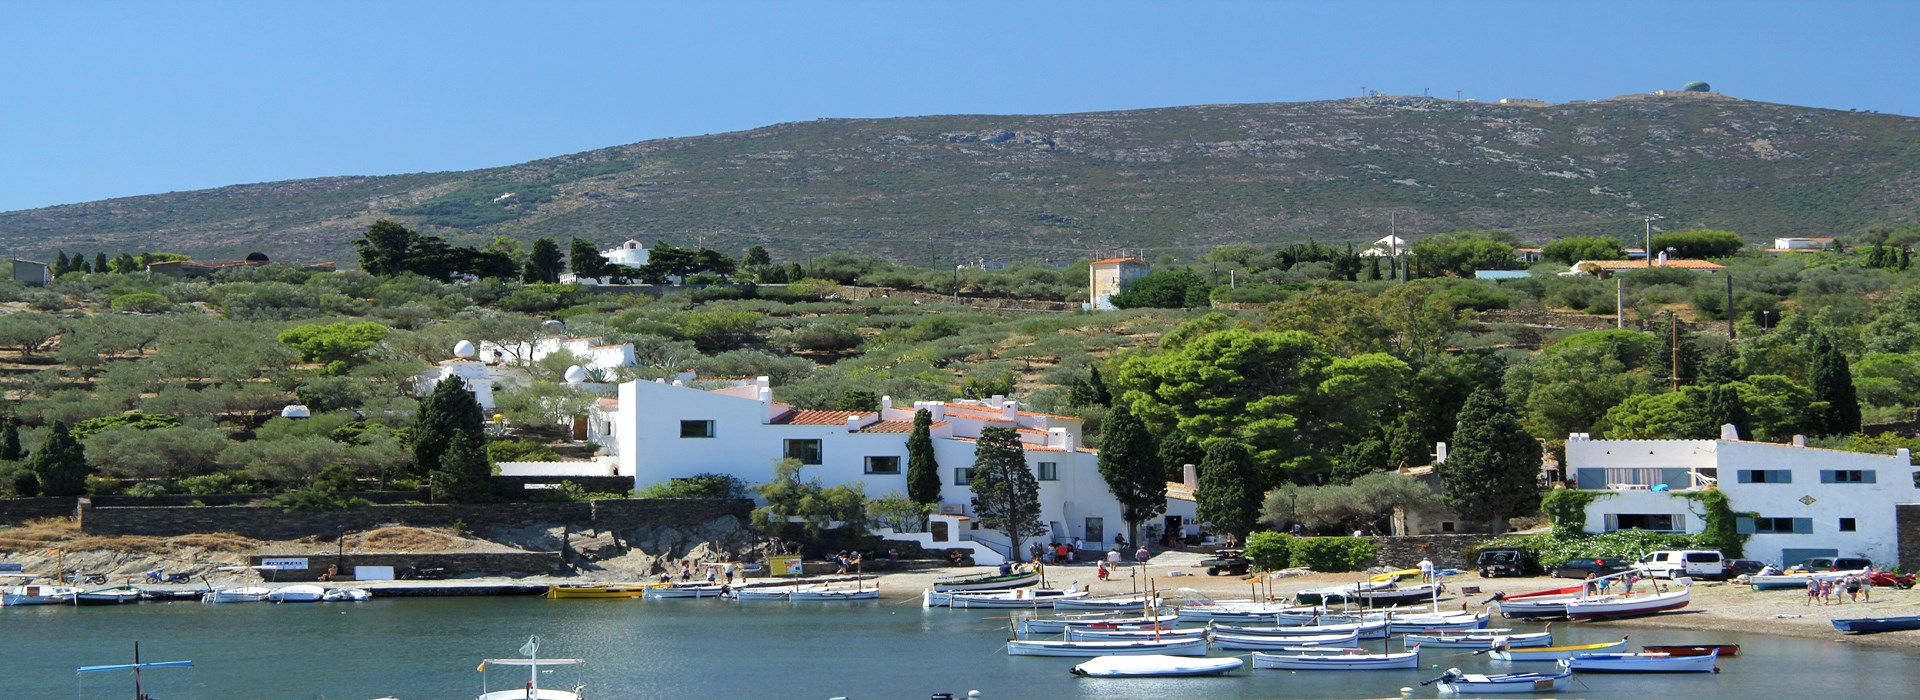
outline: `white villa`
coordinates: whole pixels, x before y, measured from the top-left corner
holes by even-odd
[[[1712,487],[1723,491],[1734,511],[1758,514],[1737,520],[1740,532],[1752,534],[1744,549],[1747,557],[1783,566],[1816,556],[1866,556],[1882,567],[1899,563],[1895,505],[1920,502],[1920,477],[1906,448],[1890,456],[1805,447],[1801,438],[1791,445],[1740,441],[1724,432],[1720,440],[1593,440],[1575,433],[1566,444],[1568,474],[1577,488],[1611,493],[1588,506],[1586,528],[1591,533],[1633,528],[1664,532],[1697,533],[1706,527],[1699,504],[1674,494]]]
[[[632,238],[614,248],[599,252],[612,265],[628,268],[642,268],[648,263],[650,254],[643,244]],[[609,278],[579,278],[571,272],[562,273],[559,281],[566,284],[605,285],[610,283]]]
[[[753,485],[773,480],[776,462],[793,457],[812,467],[802,473],[828,486],[860,482],[870,498],[906,493],[907,440],[916,409],[928,409],[933,420],[931,432],[943,482],[940,506],[931,542],[977,542],[977,562],[992,563],[985,550],[1006,551],[1006,540],[998,532],[981,528],[972,518],[970,481],[975,445],[983,427],[1009,427],[1017,429],[1029,464],[1041,486],[1042,516],[1050,532],[1038,539],[1057,543],[1083,537],[1088,547],[1103,550],[1125,527],[1118,504],[1097,469],[1097,453],[1078,445],[1083,426],[1078,418],[1025,411],[1017,401],[997,396],[988,399],[923,402],[897,407],[884,397],[878,412],[803,410],[774,401],[768,377],[759,377],[708,390],[685,381],[637,381],[620,384],[614,421],[620,474],[634,474],[638,487],[708,472],[729,474]],[[1170,500],[1168,515],[1193,521],[1192,501]],[[1149,523],[1142,536],[1157,537],[1161,523]]]

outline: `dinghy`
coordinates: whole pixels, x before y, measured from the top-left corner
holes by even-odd
[[[1328,649],[1300,648],[1293,653],[1277,654],[1253,652],[1253,668],[1258,669],[1291,670],[1378,670],[1419,668],[1418,651],[1375,653],[1360,649]]]
[[[701,585],[678,585],[667,587],[657,587],[646,589],[643,600],[683,599],[690,598],[717,598],[730,587],[719,584],[703,584]]]
[[[1212,637],[1213,646],[1226,650],[1279,651],[1308,647],[1336,647],[1356,643],[1359,638],[1358,631],[1343,634],[1285,637],[1247,636],[1215,633]]]
[[[1163,655],[1141,655],[1137,656],[1101,656],[1075,666],[1069,672],[1078,675],[1095,678],[1122,678],[1199,676],[1224,674],[1241,668],[1245,663],[1237,657],[1219,658],[1187,658]]]
[[[1703,656],[1711,654],[1716,654],[1721,657],[1728,657],[1737,656],[1741,646],[1737,644],[1709,644],[1692,645],[1646,645],[1642,647],[1642,651],[1648,653],[1664,653],[1673,656]]]
[[[1408,634],[1403,637],[1404,643],[1409,648],[1417,644],[1432,648],[1456,648],[1489,649],[1502,645],[1517,648],[1551,646],[1551,632],[1513,634],[1508,630],[1477,630],[1472,632],[1460,633]]]
[[[631,599],[643,597],[646,590],[652,586],[645,584],[571,585],[550,585],[545,597],[552,599]]]
[[[1686,607],[1690,600],[1690,586],[1682,586],[1679,590],[1662,593],[1625,595],[1608,597],[1604,599],[1582,599],[1569,602],[1566,607],[1568,618],[1575,620],[1591,620],[1612,619],[1652,614]]]
[[[1569,660],[1571,670],[1582,672],[1657,673],[1690,672],[1717,672],[1717,652],[1702,656],[1676,656],[1654,653],[1607,653],[1579,655]]]
[[[1123,630],[1089,629],[1070,626],[1063,634],[1064,638],[1073,641],[1117,641],[1121,640],[1158,639],[1166,640],[1175,639],[1207,638],[1211,632],[1206,628],[1151,630]]]
[[[1156,654],[1178,656],[1202,657],[1207,655],[1207,642],[1204,638],[1194,639],[1097,641],[1035,640],[1009,640],[1006,648],[1008,655],[1081,657],[1086,658],[1111,655],[1127,655],[1131,656]]]
[[[73,600],[75,605],[88,606],[117,605],[137,602],[142,598],[139,589],[129,585],[85,591],[76,594]]]
[[[788,600],[795,602],[876,600],[881,596],[878,588],[848,587],[830,587],[806,588],[789,592]]]
[[[1003,574],[993,573],[957,576],[938,579],[933,584],[933,591],[942,593],[947,592],[977,590],[1001,590],[1031,586],[1040,583],[1041,574],[1037,572]]]
[[[373,596],[369,590],[358,588],[335,588],[327,590],[322,599],[329,602],[356,602],[368,600]]]
[[[1444,676],[1421,683],[1425,684],[1438,682],[1442,694],[1498,694],[1552,692],[1567,690],[1574,672],[1563,668],[1558,674],[1534,673],[1487,674],[1466,674],[1455,668],[1449,668]]]
[[[1490,612],[1476,613],[1433,613],[1388,617],[1387,631],[1389,635],[1413,633],[1446,632],[1451,631],[1456,632],[1484,628],[1490,620]]]
[[[955,593],[948,594],[948,607],[956,608],[1015,609],[1050,609],[1055,607],[1057,601],[1084,598],[1089,594],[1071,587],[1066,589],[1038,589],[1024,588],[1001,592]]]
[[[1870,633],[1920,629],[1920,616],[1905,616],[1903,617],[1834,619],[1830,622],[1836,630],[1853,633]]]
[[[1121,630],[1150,630],[1155,628],[1170,629],[1180,626],[1178,618],[1171,613],[1152,616],[1118,616],[1106,614],[1086,615],[1034,617],[1023,618],[1020,623],[1020,632],[1030,635],[1058,634],[1069,628]]]
[[[1388,636],[1386,632],[1387,624],[1385,620],[1378,621],[1329,625],[1268,627],[1258,626],[1240,626],[1215,623],[1211,626],[1216,632],[1242,636],[1293,637],[1302,636],[1311,636],[1354,632],[1362,639],[1384,639]]]
[[[1511,595],[1496,593],[1493,598],[1493,602],[1503,617],[1528,619],[1537,618],[1564,618],[1566,614],[1566,604],[1581,597],[1586,589],[1585,583],[1571,586]]]
[[[1134,611],[1160,608],[1163,602],[1160,597],[1143,594],[1130,594],[1114,596],[1064,598],[1055,600],[1053,606],[1056,611]]]
[[[301,584],[279,588],[274,590],[267,595],[266,600],[278,603],[301,602],[318,602],[324,600],[326,588],[316,585]]]
[[[1494,659],[1504,661],[1559,661],[1585,654],[1605,654],[1625,651],[1628,639],[1624,638],[1614,642],[1579,645],[1524,648],[1494,647],[1490,653]]]

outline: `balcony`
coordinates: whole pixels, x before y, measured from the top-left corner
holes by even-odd
[[[1692,491],[1711,487],[1717,484],[1717,469],[1664,468],[1660,467],[1640,468],[1598,468],[1588,467],[1575,470],[1577,489],[1627,492],[1636,491]]]

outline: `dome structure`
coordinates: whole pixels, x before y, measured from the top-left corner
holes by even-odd
[[[247,262],[254,263],[265,263],[270,262],[269,257],[265,254],[261,252],[251,252],[243,259]]]
[[[465,340],[461,340],[453,347],[453,352],[456,357],[462,359],[469,359],[473,358],[476,352],[475,346],[471,341]]]
[[[587,371],[581,366],[575,365],[569,367],[564,374],[565,381],[569,384],[578,384],[584,382],[587,377]]]
[[[295,419],[300,419],[309,418],[311,414],[310,410],[307,406],[298,404],[284,406],[279,415],[284,418]]]
[[[1709,84],[1703,81],[1694,81],[1686,84],[1681,90],[1685,92],[1711,92],[1711,88]]]
[[[543,329],[549,332],[556,333],[563,333],[565,330],[565,325],[563,321],[557,320],[545,320],[542,324]]]

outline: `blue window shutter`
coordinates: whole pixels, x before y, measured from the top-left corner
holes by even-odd
[[[1754,474],[1753,470],[1737,470],[1737,483],[1753,483],[1754,479],[1753,478]]]
[[[1877,483],[1876,478],[1876,470],[1864,470],[1862,473],[1862,483],[1870,484]]]
[[[1770,483],[1792,483],[1792,470],[1773,470],[1773,476],[1777,478],[1768,479]]]
[[[1826,484],[1835,483],[1836,476],[1834,470],[1821,470],[1820,473],[1821,483]]]
[[[1793,530],[1794,534],[1812,534],[1812,518],[1793,518]]]
[[[1757,530],[1754,518],[1750,517],[1736,517],[1736,530],[1737,534],[1754,534]]]

